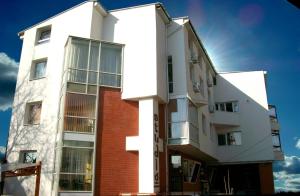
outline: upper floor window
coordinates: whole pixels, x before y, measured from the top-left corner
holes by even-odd
[[[35,150],[22,150],[24,151],[20,151],[19,158],[19,162],[22,163],[36,163],[37,155],[37,151]]]
[[[39,79],[45,77],[46,72],[47,60],[48,59],[42,59],[44,60],[34,61],[31,72],[31,78],[32,80],[37,79]]]
[[[49,27],[44,27],[40,29],[37,30],[37,44],[43,43],[48,41],[50,40],[51,32],[51,26],[47,26]]]
[[[173,69],[172,56],[168,56],[168,75],[169,89],[169,93],[173,93]]]
[[[38,124],[40,123],[41,113],[42,106],[42,102],[36,102],[32,103],[27,103],[25,113],[25,124],[31,125]]]
[[[241,131],[233,131],[231,132],[230,132],[226,134],[218,134],[218,145],[241,145],[242,143],[241,135]]]
[[[237,101],[234,101],[230,102],[220,102],[215,104],[215,107],[217,111],[235,112],[238,112],[239,110],[238,103]]]
[[[206,125],[207,121],[206,123],[206,117],[203,113],[202,115],[202,128],[203,134],[205,134],[206,136],[207,132],[207,123]]]

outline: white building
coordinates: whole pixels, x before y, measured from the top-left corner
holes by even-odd
[[[7,159],[9,163],[42,161],[42,169],[40,195],[110,195],[143,193],[148,194],[171,194],[182,193],[191,194],[209,191],[215,193],[233,189],[233,193],[272,193],[274,189],[272,171],[272,161],[282,159],[283,155],[280,147],[279,130],[275,108],[269,109],[265,85],[266,75],[265,71],[218,73],[214,68],[188,17],[171,19],[161,3],[157,3],[107,11],[98,2],[87,1],[80,4],[20,32],[19,35],[23,43],[7,149]],[[5,192],[17,195],[33,195],[35,177],[8,178],[5,182]],[[230,176],[230,187],[224,188],[224,178]]]

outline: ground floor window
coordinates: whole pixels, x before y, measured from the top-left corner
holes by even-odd
[[[60,177],[59,184],[60,190],[71,191],[92,191],[93,157],[93,142],[73,141],[64,141],[62,152],[62,159]]]

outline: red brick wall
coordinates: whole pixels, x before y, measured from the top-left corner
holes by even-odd
[[[119,89],[101,87],[99,95],[99,104],[97,137],[96,162],[95,195],[117,195],[121,192],[125,193],[128,192],[138,192],[138,152],[127,152],[125,148],[126,142],[126,136],[134,136],[138,135],[138,102],[125,101],[121,100],[121,93]]]

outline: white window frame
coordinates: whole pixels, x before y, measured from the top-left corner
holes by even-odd
[[[42,101],[38,101],[34,102],[30,102],[26,103],[25,110],[24,121],[24,125],[39,125],[41,123],[42,111]],[[39,104],[41,105],[40,118],[38,123],[31,123],[30,120],[30,107],[34,105],[38,105]]]
[[[42,79],[46,77],[47,65],[47,58],[41,58],[43,59],[34,60],[32,63],[30,75],[30,80],[35,80]],[[44,67],[45,71],[44,75],[40,77],[36,77],[36,66],[40,63],[42,63],[45,62]]]
[[[36,44],[39,44],[44,43],[50,41],[51,35],[51,26],[48,26],[44,27],[37,29],[37,33]],[[49,32],[49,36],[48,36],[45,38],[41,38],[42,34],[46,32]]]

